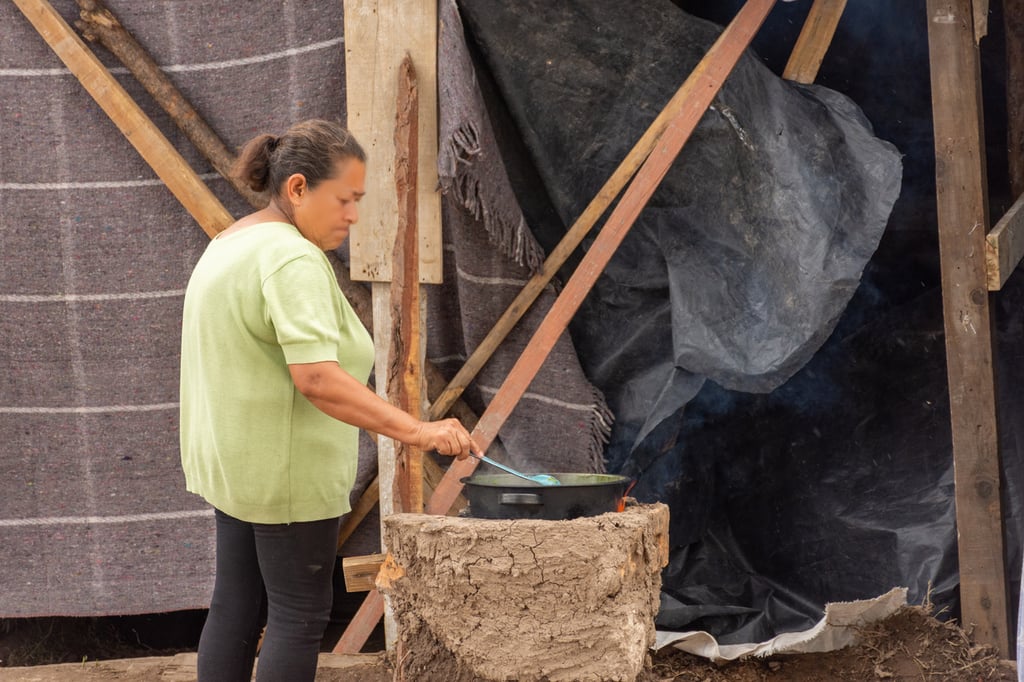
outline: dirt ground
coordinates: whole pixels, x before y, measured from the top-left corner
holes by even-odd
[[[861,644],[832,653],[780,656],[718,664],[669,648],[654,654],[637,682],[866,682],[874,680],[897,682],[943,681],[948,682],[1017,681],[1014,663],[1000,660],[993,650],[974,645],[968,633],[952,624],[938,621],[920,607],[907,607],[889,618],[863,630]],[[136,651],[148,658],[120,658],[114,660],[25,667],[9,667],[13,645],[23,647],[32,643],[14,641],[13,633],[0,631],[0,682],[191,682],[195,680],[194,653],[182,653],[154,658],[152,651]],[[322,655],[317,682],[382,682],[394,678],[394,666],[383,654],[362,654],[355,656]],[[438,666],[417,676],[415,682],[450,682],[464,678],[447,662],[438,660]]]

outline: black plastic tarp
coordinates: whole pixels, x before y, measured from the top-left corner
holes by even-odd
[[[725,643],[758,640],[813,624],[828,601],[873,597],[897,585],[909,586],[912,603],[926,598],[956,615],[958,575],[948,401],[936,252],[923,1],[885,9],[851,8],[841,25],[832,49],[848,56],[831,82],[854,94],[866,93],[897,148],[876,136],[857,103],[835,90],[785,83],[752,51],[740,63],[576,318],[571,331],[589,377],[604,391],[617,419],[606,454],[609,469],[638,478],[634,494],[642,500],[670,504],[672,559],[664,574],[660,628],[709,630]],[[664,0],[640,3],[459,0],[468,35],[476,43],[480,76],[525,213],[539,242],[551,249],[721,31]],[[1019,401],[1001,392],[1007,516],[1016,518],[1019,462],[1014,416]],[[1000,344],[1012,348],[1020,342],[1019,293],[1012,281],[996,302]],[[799,26],[808,8],[779,5],[758,37],[763,45]],[[711,3],[725,21],[741,3]],[[1020,561],[1016,534],[1009,534],[1010,566]],[[1001,379],[1019,372],[1010,360],[1000,359]],[[901,179],[901,154],[914,175]]]

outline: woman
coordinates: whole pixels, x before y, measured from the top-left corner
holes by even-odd
[[[267,625],[257,672],[257,680],[314,680],[319,645],[332,607],[332,578],[340,516],[347,512],[357,464],[357,427],[422,448],[461,458],[478,449],[457,419],[425,423],[388,404],[365,386],[373,361],[373,341],[340,292],[324,251],[339,247],[358,218],[357,204],[364,193],[365,153],[344,127],[313,119],[296,125],[279,137],[264,134],[247,143],[234,170],[255,192],[271,191],[269,206],[239,220],[214,238],[194,268],[184,299],[181,364],[181,455],[188,490],[203,496],[216,510],[216,576],[211,608],[199,642],[199,679],[220,682],[250,680],[260,628],[261,600],[267,594]]]

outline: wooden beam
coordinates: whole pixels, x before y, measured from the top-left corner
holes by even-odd
[[[999,291],[1024,257],[1024,196],[1021,196],[986,236],[986,252],[987,290],[992,291]]]
[[[995,647],[1004,659],[1009,655],[1009,623],[1004,565],[999,463],[992,342],[985,259],[988,210],[979,53],[974,34],[971,0],[926,0],[936,160],[936,195],[954,464],[962,623],[975,626],[977,642]]]
[[[358,281],[388,282],[392,280],[391,250],[395,242],[397,208],[393,171],[389,163],[395,156],[393,133],[399,66],[407,52],[416,65],[419,89],[417,192],[420,268],[421,283],[438,283],[442,281],[442,247],[437,165],[437,0],[351,0],[343,3],[346,63],[347,125],[367,150],[371,171],[367,174],[366,197],[361,201],[359,223],[350,233],[351,277]]]
[[[377,504],[380,495],[379,478],[375,477],[363,493],[343,522],[339,530],[338,544],[337,546],[339,551],[367,515]]]
[[[806,84],[813,83],[832,40],[840,19],[845,8],[847,0],[814,0],[799,36],[783,73],[783,78]]]
[[[748,0],[685,82],[685,103],[670,121],[585,256],[536,331],[524,351],[473,430],[473,438],[481,448],[486,450],[526,389],[574,313],[650,198],[773,6],[776,0]],[[369,634],[383,612],[383,598],[373,589],[334,650],[338,653],[357,653],[365,642],[357,633]],[[473,473],[478,459],[470,457],[454,461],[428,502],[426,513],[445,514],[463,487],[460,479]]]
[[[376,554],[353,557],[345,557],[342,561],[343,573],[347,592],[365,592],[375,588],[374,582],[381,566],[385,560],[386,554]]]
[[[398,408],[421,420],[423,372],[421,362],[421,302],[418,277],[417,195],[418,111],[418,97],[415,71],[411,58],[407,55],[399,68],[394,148],[396,152],[394,168],[398,208],[396,237],[393,249],[391,293],[392,319],[391,347],[388,371],[388,396]],[[397,442],[395,493],[403,512],[420,513],[423,509],[423,453],[417,447]]]
[[[390,344],[386,335],[378,330],[392,330],[392,312],[390,302],[390,287],[389,283],[373,282],[372,287],[373,321],[375,348],[375,385],[379,396],[385,400],[389,399],[386,391]],[[381,519],[400,510],[400,503],[396,501],[394,481],[396,477],[396,443],[393,439],[377,436],[377,453],[379,492],[378,502]],[[385,623],[385,637],[387,649],[391,651],[397,638],[397,623],[389,616]],[[345,636],[353,626],[354,620],[348,627],[333,651],[339,653],[344,650],[337,648],[350,639]],[[372,631],[376,621],[364,631],[367,638]],[[357,654],[365,641],[364,638],[354,650]],[[381,551],[388,550],[382,540]],[[380,605],[384,609],[384,602],[381,598]],[[356,624],[356,631],[363,632]]]
[[[97,0],[76,0],[82,9],[82,21],[76,23],[89,40],[97,40],[125,65],[171,119],[215,169],[256,209],[266,207],[267,197],[251,191],[229,173],[235,161],[235,156],[178,89],[172,83],[148,53],[105,6]],[[372,314],[369,290],[352,281],[347,270],[333,252],[328,252],[339,286],[365,326],[372,329]]]
[[[210,237],[232,224],[233,219],[203,182],[116,80],[71,28],[46,0],[13,0],[15,4],[68,68],[175,196]]]
[[[367,195],[361,203],[359,224],[353,229],[349,240],[352,279],[371,281],[377,391],[385,398],[392,322],[389,283],[392,279],[392,251],[396,238],[398,210],[394,170],[389,164],[395,158],[394,131],[399,65],[407,53],[416,64],[419,87],[417,174],[417,223],[420,282],[439,283],[442,279],[442,250],[439,184],[437,170],[437,0],[353,0],[343,3],[345,28],[347,125],[367,151],[372,172],[367,175]],[[395,443],[392,439],[378,438],[378,473],[380,480],[380,510],[383,518],[398,509],[394,492],[395,470]],[[385,634],[388,650],[392,650],[397,637],[395,620],[389,616],[385,621]]]
[[[373,632],[385,609],[384,596],[375,588],[370,590],[332,651],[334,654],[359,653]]]
[[[1006,80],[1008,123],[1007,138],[1010,185],[1012,196],[1017,197],[1024,195],[1024,0],[1003,0],[1003,10],[1005,30],[1006,58]]]

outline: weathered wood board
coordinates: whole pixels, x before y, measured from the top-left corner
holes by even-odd
[[[420,281],[424,283],[440,283],[442,279],[442,253],[440,207],[437,167],[437,0],[348,0],[344,4],[347,110],[347,125],[368,153],[366,195],[360,203],[360,218],[350,235],[351,275],[355,281],[390,282],[398,212],[395,179],[395,147],[394,136],[399,66],[408,53],[416,70],[419,87],[417,208],[419,237]]]

